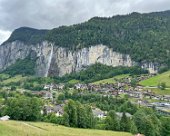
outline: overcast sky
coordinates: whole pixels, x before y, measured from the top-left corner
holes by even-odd
[[[95,16],[111,16],[119,14],[127,14],[133,12],[148,12],[159,11],[170,10],[170,0],[0,0],[0,44],[7,39],[13,30],[19,27],[25,26],[42,29],[49,29],[63,25],[68,25],[82,22],[87,20]]]

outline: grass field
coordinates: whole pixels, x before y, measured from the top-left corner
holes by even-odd
[[[161,95],[170,95],[170,88],[168,88],[164,90],[162,90],[158,88],[147,88],[145,89],[150,90],[156,94]]]
[[[170,87],[170,71],[160,74],[157,74],[159,75],[150,78],[146,80],[140,81],[142,82],[138,83],[144,86],[157,86],[159,83],[164,82],[165,82],[167,87]]]
[[[102,84],[111,83],[115,83],[116,82],[115,79],[120,79],[130,76],[128,74],[124,74],[122,75],[114,76],[114,77],[102,80],[100,80],[92,83],[95,84]]]
[[[4,84],[8,84],[12,82],[18,82],[23,80],[29,77],[24,77],[20,75],[19,75],[12,77],[1,82]]]
[[[37,123],[28,122],[10,121],[3,121],[5,122],[0,121],[0,136],[132,136],[132,134],[121,132],[104,131],[100,130],[85,129],[67,128],[69,127],[60,126],[54,125],[56,124],[47,123],[35,122]]]
[[[79,80],[73,79],[68,82],[70,84],[76,84],[80,82]]]

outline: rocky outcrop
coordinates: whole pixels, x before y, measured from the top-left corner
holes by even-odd
[[[36,58],[36,74],[39,76],[45,76],[45,74],[47,70],[48,59],[49,53],[51,49],[51,44],[47,42],[42,42],[41,44],[31,45],[26,45],[22,42],[16,41],[15,42],[4,44],[0,46],[0,71],[2,71],[6,69],[10,65],[15,63],[17,59],[23,59],[27,57],[27,56],[31,57]]]
[[[27,57],[27,56],[36,58],[36,75],[39,76],[62,76],[66,74],[66,73],[70,73],[76,71],[78,71],[88,66],[97,62],[111,66],[115,67],[116,66],[130,66],[128,67],[135,65],[136,63],[132,61],[130,56],[128,55],[115,52],[111,49],[104,45],[98,45],[92,46],[88,48],[84,48],[77,51],[73,51],[66,48],[59,47],[55,45],[52,43],[45,41],[39,44],[33,45],[27,45],[22,42],[16,41],[15,41],[11,43],[7,43],[0,46],[0,69],[1,71],[5,69],[10,65],[15,63],[17,59],[23,59]],[[152,71],[157,68],[152,65],[147,65],[143,64],[142,66],[143,68],[147,68],[151,71]]]
[[[159,64],[157,63],[150,62],[146,62],[142,64],[141,67],[148,70],[150,74],[154,74],[158,73]]]

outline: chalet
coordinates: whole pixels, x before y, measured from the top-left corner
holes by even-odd
[[[59,104],[61,105],[57,105],[53,107],[53,110],[57,117],[58,116],[62,116],[64,113],[64,104]]]
[[[46,114],[47,115],[51,113],[52,113],[52,107],[50,106],[44,106],[44,108],[41,112],[42,114]]]
[[[88,88],[89,87],[85,84],[83,84],[77,83],[79,84],[75,84],[74,88],[75,86],[75,89],[80,90],[87,90]]]
[[[106,117],[106,112],[103,111],[97,108],[93,109],[92,108],[93,115],[98,118],[102,119],[102,118]]]
[[[47,91],[44,91],[43,94],[43,98],[46,99],[53,99],[52,93]]]
[[[64,104],[58,104],[60,105],[50,106],[45,106],[43,110],[44,111],[40,113],[45,114],[47,115],[51,113],[53,113],[57,116],[62,116],[64,113]]]
[[[52,88],[59,90],[63,90],[65,86],[65,85],[61,83],[59,84],[54,85],[54,87]]]
[[[100,85],[90,84],[89,83],[88,88],[89,90],[93,91],[97,91],[101,88]]]
[[[150,103],[146,100],[144,100],[140,99],[136,102],[140,105],[146,106]]]
[[[142,99],[143,98],[143,94],[144,93],[135,91],[131,91],[127,94],[130,94],[128,95],[135,98],[139,98]]]
[[[102,88],[98,90],[98,92],[103,93],[107,93],[111,92],[111,90],[107,88]]]
[[[53,84],[48,84],[50,85],[45,85],[44,88],[44,90],[50,90],[50,92],[53,88],[54,87]]]
[[[7,121],[11,118],[10,117],[6,115],[7,116],[0,117],[0,121]]]

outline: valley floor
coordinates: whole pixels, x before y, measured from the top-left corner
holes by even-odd
[[[30,122],[12,121],[3,121],[5,122],[0,121],[0,136],[132,136],[132,134],[121,132],[104,131],[100,130],[87,129],[83,129],[71,128],[57,125],[49,123],[35,122]]]

